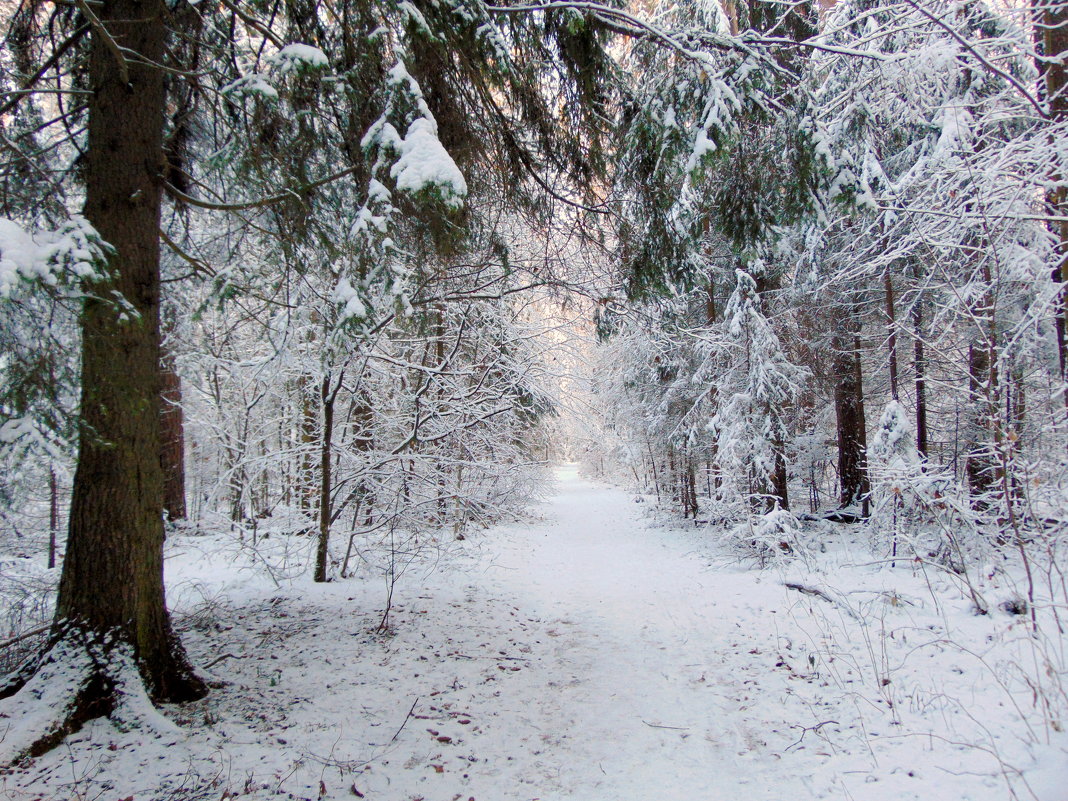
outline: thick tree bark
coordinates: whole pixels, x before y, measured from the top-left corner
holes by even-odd
[[[1041,79],[1041,89],[1048,102],[1052,122],[1058,122],[1068,119],[1068,66],[1064,58],[1068,51],[1068,3],[1051,0],[1035,0],[1035,39],[1043,58],[1036,63]],[[1047,192],[1047,211],[1062,218],[1059,222],[1049,224],[1058,242],[1059,263],[1053,268],[1052,279],[1057,282],[1068,285],[1068,220],[1064,219],[1068,212],[1068,192],[1062,187]],[[1055,328],[1062,382],[1068,379],[1068,293],[1068,288],[1061,290],[1055,309]],[[1054,174],[1050,179],[1055,182],[1064,178]],[[1065,392],[1064,401],[1068,409],[1068,392]]]
[[[172,630],[165,603],[163,577],[162,477],[159,460],[160,336],[159,237],[163,125],[165,97],[163,71],[130,59],[121,64],[112,46],[95,31],[90,62],[91,101],[86,161],[86,217],[114,250],[106,283],[86,302],[82,315],[83,350],[80,452],[72,496],[68,544],[57,604],[56,623],[82,626],[95,633],[118,632],[132,644],[150,695],[159,700],[182,700],[202,696],[205,686],[193,677]],[[117,44],[152,64],[163,61],[166,33],[164,4],[159,0],[105,0],[98,14]],[[111,301],[112,291],[119,293],[135,314],[129,313]]]
[[[840,504],[845,507],[860,503],[866,506],[870,488],[866,463],[867,442],[864,403],[858,344],[854,335],[844,330],[839,330],[832,341],[834,355],[832,360],[838,453],[838,464],[840,487]]]
[[[80,665],[84,675],[68,684],[75,698],[67,700],[60,718],[34,734],[28,752],[47,750],[89,718],[110,712],[136,689],[123,684],[116,663],[138,670],[151,699],[180,702],[203,696],[207,687],[195,676],[173,631],[164,599],[162,473],[160,463],[160,415],[159,236],[164,88],[162,71],[143,62],[158,64],[164,59],[166,9],[162,0],[104,0],[96,9],[102,25],[94,30],[89,66],[90,87],[85,215],[112,249],[107,278],[96,285],[82,312],[82,388],[79,457],[73,485],[68,538],[58,595],[51,650],[20,680],[52,682],[60,662]],[[11,695],[21,681],[8,682],[0,695]],[[137,59],[120,57],[121,52],[138,54]]]

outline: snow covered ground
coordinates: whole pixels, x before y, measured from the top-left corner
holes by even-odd
[[[1001,801],[1011,797],[1068,800],[1068,743],[1052,708],[1042,707],[1064,655],[1041,653],[1027,633],[1027,618],[1002,612],[977,617],[956,581],[904,563],[864,563],[847,542],[808,563],[794,562],[761,571],[718,554],[708,531],[657,527],[630,493],[584,481],[567,465],[558,471],[557,491],[532,523],[500,527],[460,543],[462,551],[429,551],[410,563],[396,588],[387,631],[378,631],[387,591],[382,577],[367,572],[350,580],[315,586],[306,576],[273,582],[253,557],[218,538],[186,538],[171,544],[167,582],[192,657],[225,684],[200,703],[165,712],[183,725],[184,737],[154,736],[96,721],[52,753],[0,778],[0,797],[14,801],[273,798],[481,801],[572,799],[582,801],[847,799]],[[1015,590],[994,574],[980,579],[993,602]],[[1027,682],[1032,666],[1051,683]],[[786,588],[785,581],[823,594]]]

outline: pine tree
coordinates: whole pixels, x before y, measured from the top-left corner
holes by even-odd
[[[11,744],[6,758],[49,748],[86,719],[101,714],[126,715],[144,692],[156,700],[183,701],[201,697],[207,689],[192,671],[171,627],[164,599],[162,553],[163,527],[159,424],[159,233],[161,192],[158,175],[163,159],[164,77],[156,65],[165,57],[166,16],[163,2],[108,0],[98,9],[99,26],[93,38],[88,73],[91,95],[85,176],[87,220],[107,244],[106,277],[95,285],[96,297],[86,299],[82,313],[82,390],[78,467],[75,473],[67,548],[50,645],[42,655],[5,683],[3,697],[26,688],[18,700],[27,704],[39,693],[66,695],[52,719],[40,719],[28,742]],[[124,57],[120,45],[138,59]]]

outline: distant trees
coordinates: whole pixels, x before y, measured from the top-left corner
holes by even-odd
[[[1065,431],[1058,408],[1064,385],[1059,364],[1063,257],[1059,202],[1047,186],[1063,184],[1063,155],[1050,144],[1063,135],[1063,89],[1043,53],[1060,48],[1043,32],[1054,6],[1033,9],[1037,22],[979,2],[950,6],[937,3],[845,2],[827,12],[814,47],[780,60],[771,73],[754,69],[744,86],[765,92],[758,108],[776,107],[771,118],[747,110],[729,52],[722,54],[702,86],[720,94],[705,118],[687,117],[654,93],[647,107],[667,120],[661,152],[674,152],[675,173],[658,163],[666,228],[674,232],[673,272],[661,270],[669,298],[648,296],[644,321],[663,320],[664,333],[638,334],[619,322],[624,333],[666,343],[655,356],[680,367],[668,384],[681,402],[666,406],[653,378],[626,377],[606,394],[616,405],[617,431],[634,431],[649,475],[662,475],[684,431],[689,449],[717,479],[705,483],[700,516],[744,518],[747,504],[722,505],[728,489],[739,499],[774,496],[784,508],[786,487],[807,488],[812,512],[830,495],[857,517],[865,516],[873,489],[870,450],[883,409],[894,403],[893,430],[911,437],[920,461],[908,464],[925,491],[949,494],[945,480],[962,482],[970,510],[995,530],[1007,518],[1028,519],[1043,493],[1056,493]],[[739,268],[756,287],[746,308],[761,315],[781,348],[783,362],[801,369],[760,420],[752,418],[754,385],[738,381],[729,354],[754,357],[753,339],[724,340],[712,315],[700,322],[696,310],[706,293],[718,313]],[[739,431],[762,440],[768,456],[751,455],[748,463],[766,465],[767,484],[738,485],[739,466],[728,461]],[[674,323],[682,302],[692,311],[685,330]],[[752,11],[732,7],[719,31]],[[696,516],[694,504],[675,495],[680,513]],[[908,426],[901,418],[904,403],[912,407]],[[672,74],[668,91],[687,83]],[[774,452],[784,456],[779,482]],[[778,374],[763,366],[761,380]]]

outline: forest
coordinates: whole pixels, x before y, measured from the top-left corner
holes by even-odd
[[[761,798],[1065,800],[1068,768],[1068,0],[0,0],[0,796],[14,801],[300,799],[628,799]]]

